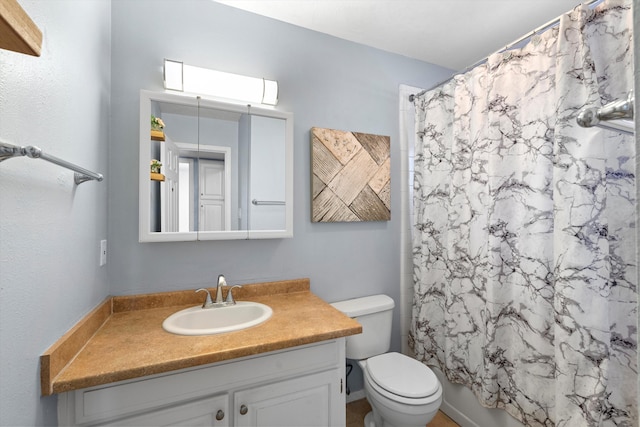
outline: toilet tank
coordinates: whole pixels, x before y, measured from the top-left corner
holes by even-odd
[[[361,360],[385,353],[389,350],[390,346],[391,333],[394,302],[389,296],[380,294],[336,302],[330,304],[348,316],[357,320],[362,325],[362,333],[357,335],[351,335],[346,338],[346,357],[350,359]]]

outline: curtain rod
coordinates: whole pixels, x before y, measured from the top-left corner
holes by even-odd
[[[421,95],[452,80],[456,76],[465,73],[486,62],[489,57],[497,53],[500,53],[508,50],[528,39],[554,26],[559,24],[562,15],[553,19],[531,31],[494,52],[469,66],[465,67],[462,71],[455,72],[453,75],[429,88],[414,94],[409,95],[409,101],[413,102],[416,97]],[[589,0],[581,3],[588,6],[593,7],[605,0]]]

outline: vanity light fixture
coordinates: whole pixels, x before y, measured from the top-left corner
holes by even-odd
[[[165,89],[203,94],[246,102],[265,104],[275,106],[278,101],[278,85],[277,81],[251,77],[187,65],[177,61],[164,59],[164,83]]]

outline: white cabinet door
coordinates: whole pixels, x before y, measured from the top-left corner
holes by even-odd
[[[249,200],[256,200],[259,204],[249,203],[249,230],[286,230],[286,199],[285,184],[286,178],[285,174],[286,148],[284,143],[286,131],[286,121],[253,115],[251,115],[251,137],[249,185],[250,195]]]
[[[341,391],[341,379],[339,369],[283,381],[237,392],[234,396],[234,425],[240,427],[247,426],[276,427],[298,427],[315,426],[320,427],[344,425],[344,401],[340,399]]]
[[[158,410],[135,416],[128,417],[112,422],[97,425],[99,426],[117,426],[124,427],[137,426],[144,427],[142,426],[166,427],[170,426],[191,427],[229,427],[228,401],[229,403],[228,394],[211,397]]]

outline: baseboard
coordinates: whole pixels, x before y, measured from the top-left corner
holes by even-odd
[[[350,393],[350,394],[346,396],[346,402],[348,403],[359,400],[365,398],[365,394],[364,389],[354,391]]]
[[[445,400],[443,400],[440,409],[445,414],[454,421],[461,427],[481,427],[469,418],[464,414],[450,404]]]

